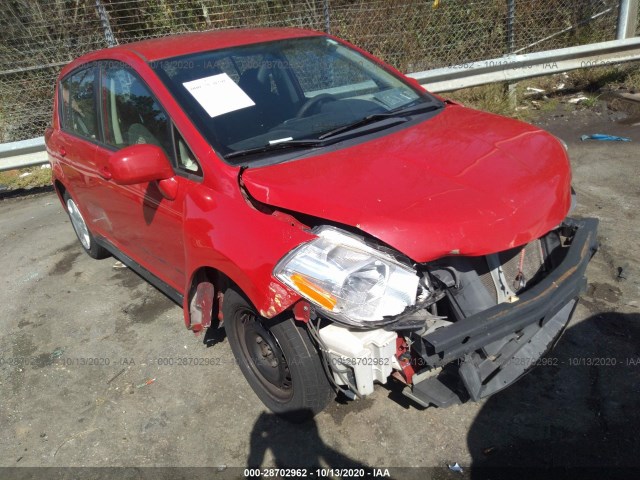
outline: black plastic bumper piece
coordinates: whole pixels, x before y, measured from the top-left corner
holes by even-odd
[[[527,326],[519,334],[508,340],[496,354],[489,358],[482,356],[475,352],[465,358],[458,370],[471,399],[476,401],[493,394],[513,383],[525,373],[541,362],[541,357],[550,350],[563,331],[570,319],[577,301],[573,299],[541,327],[536,323]]]
[[[457,360],[460,366],[458,372],[470,398],[476,401],[492,394],[513,383],[532,367],[539,363],[539,359],[551,348],[571,318],[578,297],[586,288],[585,271],[590,260],[597,249],[597,219],[567,220],[563,224],[574,231],[571,243],[562,262],[545,278],[522,294],[516,303],[503,303],[421,337],[420,353],[425,364],[434,367],[441,367]],[[406,395],[421,404],[433,404],[444,407],[456,402],[443,389],[435,376],[406,389]]]
[[[460,396],[453,390],[446,385],[437,377],[432,377],[415,384],[413,388],[409,387],[405,387],[403,394],[424,407],[428,407],[432,404],[442,408],[444,408],[462,403]]]

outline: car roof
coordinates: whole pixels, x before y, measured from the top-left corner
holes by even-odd
[[[166,59],[206,51],[291,38],[324,35],[320,32],[310,30],[294,28],[262,28],[258,29],[231,29],[182,34],[156,38],[124,44],[109,48],[103,49],[86,54],[71,63],[76,64],[108,57],[115,52],[124,52],[131,53],[148,62]]]

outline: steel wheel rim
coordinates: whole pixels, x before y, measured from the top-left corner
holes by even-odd
[[[67,201],[67,208],[70,218],[71,222],[76,233],[81,243],[85,249],[89,250],[91,246],[91,241],[88,229],[84,220],[74,201],[70,197]]]
[[[254,312],[250,310],[242,310],[239,314],[236,322],[235,322],[241,349],[249,368],[254,376],[271,396],[279,402],[289,401],[293,395],[293,387],[290,369],[283,352],[276,339],[261,323]]]

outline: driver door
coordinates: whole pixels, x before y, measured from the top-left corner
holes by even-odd
[[[184,264],[183,207],[185,192],[193,180],[177,175],[178,190],[175,199],[167,199],[161,194],[156,181],[132,185],[119,185],[109,179],[106,173],[102,195],[105,228],[111,233],[108,240],[134,261],[181,293],[185,284]],[[102,64],[100,70],[100,89],[101,121],[104,143],[97,148],[96,155],[99,171],[107,166],[111,153],[131,145],[146,143],[161,147],[176,168],[176,157],[173,126],[166,112],[149,87],[133,69],[124,63],[109,61]]]

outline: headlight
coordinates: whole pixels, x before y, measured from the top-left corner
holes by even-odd
[[[368,246],[358,238],[338,229],[324,226],[315,231],[317,238],[296,248],[281,260],[274,269],[274,276],[324,311],[330,317],[347,324],[359,326],[377,326],[394,321],[388,317],[400,314],[408,307],[415,304],[419,279],[415,271],[392,258]]]

